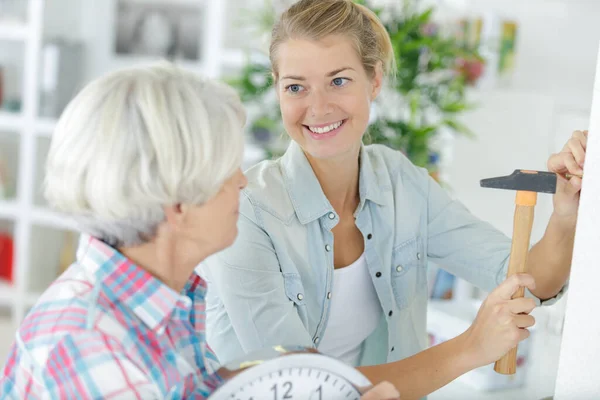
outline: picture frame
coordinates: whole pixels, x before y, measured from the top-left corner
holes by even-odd
[[[204,2],[200,0],[116,0],[115,13],[115,31],[113,49],[116,56],[132,59],[139,58],[144,59],[155,58],[194,63],[203,62],[203,38],[205,34],[203,30]]]

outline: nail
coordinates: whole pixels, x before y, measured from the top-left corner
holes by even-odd
[[[573,174],[567,173],[564,175],[567,180],[569,180],[574,177],[576,177],[582,179],[583,175],[583,173],[579,174]],[[582,170],[581,172],[583,172]]]

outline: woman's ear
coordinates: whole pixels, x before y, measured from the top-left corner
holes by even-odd
[[[378,61],[374,69],[374,75],[372,79],[371,101],[375,100],[381,91],[383,83],[384,76],[383,75],[383,65],[381,61]]]

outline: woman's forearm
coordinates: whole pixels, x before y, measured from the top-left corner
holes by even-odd
[[[527,265],[529,273],[534,277],[536,284],[536,288],[532,292],[534,295],[543,300],[554,297],[564,285],[570,274],[571,259],[573,254],[573,250],[576,222],[576,218],[560,218],[553,214],[543,237],[530,251],[528,257]]]
[[[357,367],[374,385],[382,381],[388,381],[395,385],[400,392],[402,400],[409,400],[418,399],[431,393],[447,384],[463,374],[477,367],[474,357],[465,350],[470,347],[466,345],[466,335],[464,334],[428,349],[408,358],[395,362],[373,366]]]

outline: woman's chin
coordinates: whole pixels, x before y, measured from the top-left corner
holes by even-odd
[[[308,148],[304,148],[305,152],[315,159],[326,160],[332,160],[340,158],[346,158],[350,153],[354,153],[358,154],[358,150],[362,142],[359,140],[345,143],[339,141],[336,143],[319,143],[316,145],[305,146]]]

